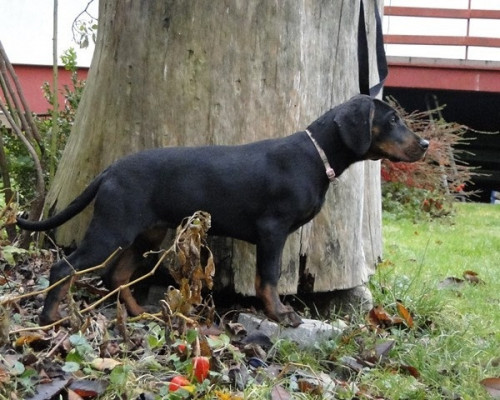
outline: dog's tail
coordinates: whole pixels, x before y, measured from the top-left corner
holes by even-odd
[[[95,197],[102,181],[102,174],[93,180],[81,194],[70,203],[67,207],[57,214],[42,221],[31,221],[17,217],[17,224],[21,229],[31,231],[44,231],[53,229],[63,224],[86,208]]]

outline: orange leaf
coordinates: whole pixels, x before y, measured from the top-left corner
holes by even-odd
[[[23,335],[18,338],[15,343],[15,347],[22,347],[25,345],[30,345],[38,342],[43,340],[43,336],[36,334],[26,334],[28,335]]]
[[[494,399],[500,399],[500,380],[499,376],[494,378],[486,378],[479,382],[481,383],[481,384],[492,397]]]
[[[407,308],[401,303],[397,301],[397,309],[399,314],[404,320],[406,324],[409,328],[413,328],[414,326],[413,320],[411,315]]]
[[[470,283],[475,284],[484,284],[484,281],[479,278],[477,273],[473,271],[469,270],[465,270],[463,274],[464,279]]]
[[[378,305],[378,306],[372,308],[367,315],[367,319],[370,324],[375,327],[384,327],[389,326],[393,324],[393,319],[385,310],[382,306]]]
[[[419,378],[420,376],[420,372],[415,367],[408,365],[404,365],[404,364],[399,366],[400,370],[407,373],[415,378]]]

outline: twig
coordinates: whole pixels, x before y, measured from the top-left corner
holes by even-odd
[[[122,249],[118,248],[102,263],[98,265],[84,270],[76,271],[72,274],[60,279],[60,280],[51,285],[46,288],[40,290],[27,293],[13,297],[8,298],[0,302],[0,305],[4,305],[13,302],[18,301],[25,298],[32,297],[42,294],[46,293],[55,287],[61,284],[67,280],[71,278],[79,276],[105,267],[110,260]]]
[[[78,271],[71,275],[63,278],[46,288],[45,289],[33,292],[7,299],[0,303],[1,305],[22,299],[23,298],[45,293],[69,279],[93,271],[100,269],[106,266],[107,264],[121,249],[119,248],[101,264],[84,270]],[[170,249],[166,250],[155,266],[151,271],[132,281],[113,290],[86,308],[80,311],[83,314],[96,308],[100,304],[125,288],[133,285],[153,275],[161,264],[161,263],[169,252],[171,252],[174,247],[173,245]],[[15,334],[26,331],[39,330],[48,330],[57,325],[69,319],[68,315],[51,324],[39,327],[23,328],[9,332],[9,334]]]
[[[94,309],[99,305],[114,295],[120,292],[124,289],[136,284],[137,283],[154,275],[154,274],[163,261],[167,254],[168,254],[171,249],[165,251],[151,271],[141,276],[134,280],[127,283],[128,284],[121,285],[108,293],[104,296],[81,311],[82,315],[83,314]]]
[[[200,220],[200,213],[198,211],[190,217],[185,219],[181,225],[177,230],[174,242],[168,249],[163,251],[163,253],[153,268],[149,272],[126,284],[119,286],[84,309],[79,312],[82,314],[89,312],[108,299],[122,290],[129,287],[154,275],[166,257],[172,253],[176,254],[176,249],[180,242],[182,235],[193,225],[193,221]],[[119,248],[100,265],[79,271],[75,271],[72,275],[63,278],[49,287],[39,291],[29,293],[12,298],[4,300],[0,305],[19,300],[23,298],[45,293],[68,279],[72,279],[80,275],[103,268],[121,249]],[[37,330],[47,330],[69,319],[69,315],[51,324],[42,327],[22,328],[8,333],[14,334],[26,331]],[[189,323],[195,324],[195,321],[181,313],[175,312],[170,316],[177,316]]]
[[[65,332],[62,337],[56,344],[47,354],[46,356],[40,359],[40,361],[44,360],[51,357],[55,352],[63,343],[69,335],[69,333],[67,332]]]
[[[29,132],[37,143],[39,146],[42,141],[35,123],[33,119],[27,102],[23,94],[21,86],[13,67],[8,58],[1,41],[0,42],[0,56],[3,60],[8,71],[15,86],[17,94],[21,103],[21,106],[14,96],[12,94],[13,92],[11,88],[11,96],[14,101],[15,106],[19,112],[20,117],[22,122],[25,127],[26,132]],[[23,109],[24,113],[20,111]]]

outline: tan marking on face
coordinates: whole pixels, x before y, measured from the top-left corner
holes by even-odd
[[[381,131],[380,127],[376,125],[374,127],[373,125],[371,132],[372,132],[372,136],[374,136],[375,137],[380,135]]]

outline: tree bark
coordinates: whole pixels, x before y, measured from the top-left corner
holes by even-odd
[[[45,206],[53,213],[65,207],[93,177],[113,161],[128,153],[151,147],[210,144],[238,144],[266,138],[284,136],[303,129],[321,114],[359,92],[357,70],[357,28],[359,0],[277,2],[249,1],[176,1],[120,2],[101,0],[97,44],[87,83],[74,126]],[[330,189],[323,210],[313,221],[291,235],[285,249],[280,287],[281,293],[296,293],[301,285],[313,291],[326,291],[357,286],[367,281],[374,261],[380,256],[380,205],[378,164],[359,163],[348,170]],[[245,243],[216,238],[211,247],[220,258],[217,266],[220,283],[244,294],[254,294],[255,260],[254,247]],[[87,211],[59,229],[56,237],[61,246],[80,241],[92,210]],[[375,23],[372,4],[365,4],[369,43],[373,48]]]

